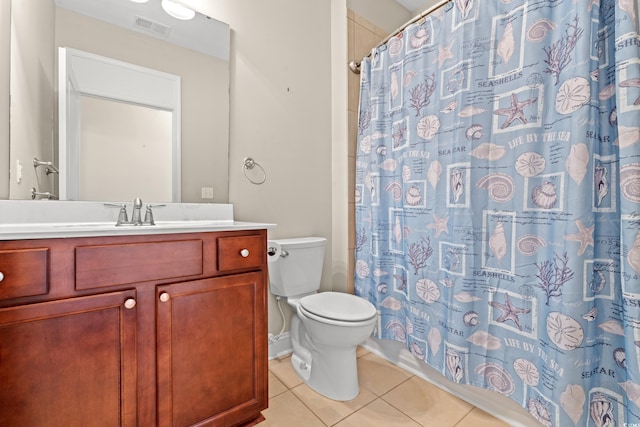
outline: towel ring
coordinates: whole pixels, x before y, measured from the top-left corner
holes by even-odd
[[[243,173],[246,178],[252,183],[258,185],[263,184],[266,180],[266,171],[259,163],[255,162],[252,158],[248,157],[243,160]],[[247,174],[247,170],[251,170],[256,166],[259,168],[262,174],[262,178],[257,180],[250,178]]]

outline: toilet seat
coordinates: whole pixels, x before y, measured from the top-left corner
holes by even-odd
[[[326,319],[332,321],[347,322],[360,322],[369,320],[375,317],[377,312],[374,306],[368,301],[362,298],[349,294],[341,292],[322,292],[302,297],[299,302],[300,304],[299,308],[305,313],[317,318]]]

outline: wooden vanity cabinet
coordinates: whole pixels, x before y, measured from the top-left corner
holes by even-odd
[[[136,422],[136,389],[135,354],[136,318],[135,309],[125,309],[125,301],[135,301],[135,291],[124,291],[0,309],[0,426],[134,426]]]
[[[159,426],[185,426],[207,421],[210,425],[225,426],[235,425],[248,421],[247,414],[259,413],[264,404],[262,393],[266,388],[266,378],[262,373],[267,369],[266,358],[256,356],[266,354],[265,341],[259,338],[265,321],[255,321],[264,315],[264,282],[258,273],[248,273],[162,286],[158,287],[157,333]]]
[[[0,282],[0,426],[225,426],[254,425],[263,419],[260,412],[267,407],[267,387],[266,230],[11,241],[0,241],[0,271],[4,276]]]

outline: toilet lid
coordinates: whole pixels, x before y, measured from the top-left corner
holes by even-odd
[[[348,321],[356,322],[370,319],[376,315],[376,309],[370,302],[364,299],[350,294],[339,292],[323,292],[303,297],[300,301],[300,305],[304,310],[317,316],[335,320]]]

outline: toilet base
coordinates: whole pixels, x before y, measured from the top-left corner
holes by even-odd
[[[311,371],[311,357],[303,359],[299,354],[294,353],[291,357],[291,363],[294,370],[303,381],[306,382],[309,380]]]
[[[349,348],[323,347],[312,350],[312,361],[308,380],[298,373],[306,384],[315,391],[331,399],[339,401],[345,401],[352,400],[358,396],[359,392],[356,352],[356,346]],[[295,363],[294,359],[301,360],[292,355],[292,364]],[[299,371],[294,364],[294,370]]]

